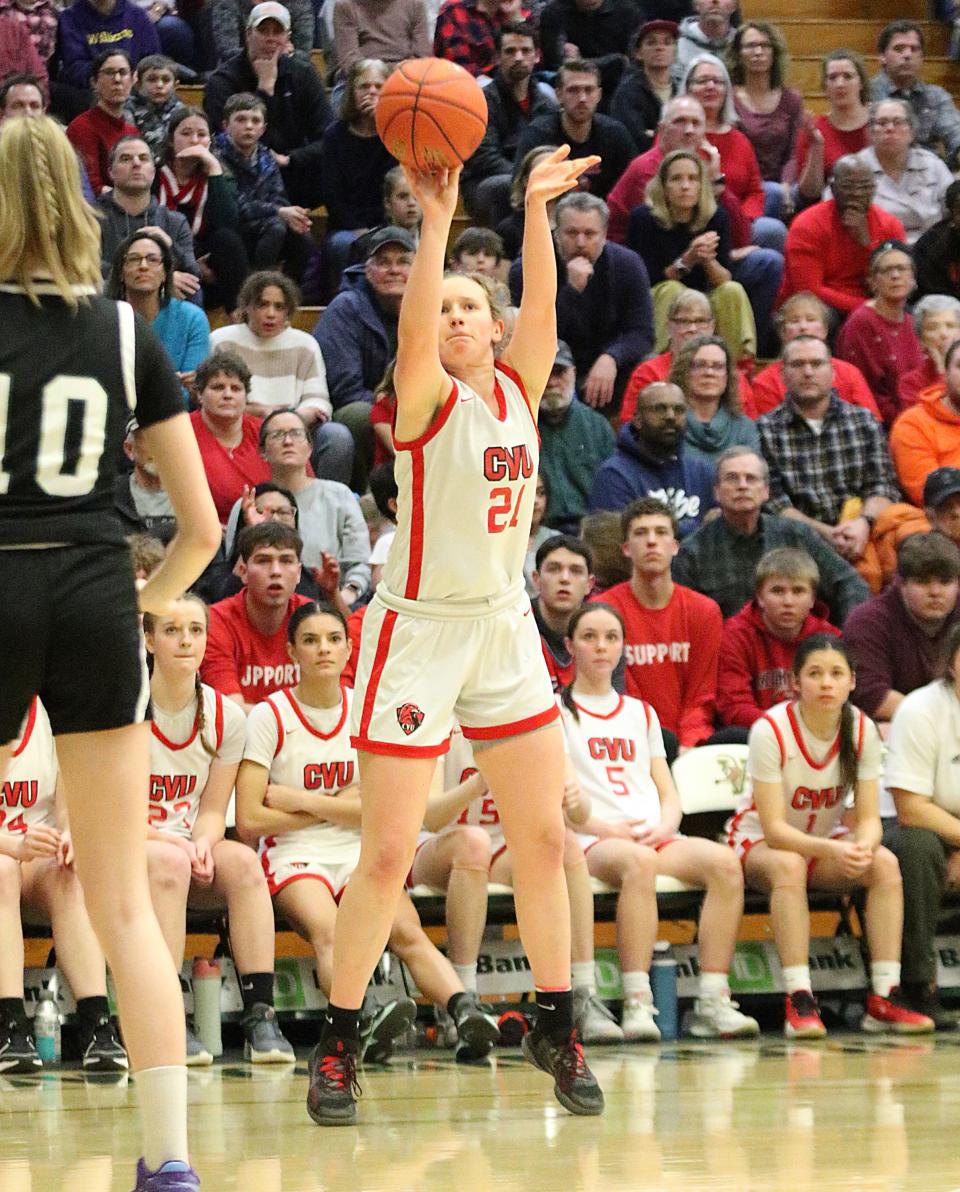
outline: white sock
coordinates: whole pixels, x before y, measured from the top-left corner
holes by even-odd
[[[901,966],[900,962],[871,962],[871,982],[874,993],[884,998],[888,998],[891,990],[900,985]]]
[[[651,995],[651,990],[649,973],[644,971],[632,971],[622,973],[622,983],[625,1000],[637,1000],[641,998],[646,999],[645,995]]]
[[[596,994],[596,981],[594,960],[582,962],[575,962],[571,964],[572,985],[573,989],[582,988],[588,989],[591,994]]]
[[[699,996],[705,999],[716,999],[721,1000],[729,997],[729,989],[728,974],[721,972],[709,972],[701,971],[699,978],[698,988]]]
[[[141,1070],[135,1073],[135,1080],[140,1106],[144,1159],[148,1169],[153,1172],[170,1160],[188,1161],[187,1122],[187,1069],[185,1065],[172,1065]]]
[[[452,964],[452,966],[463,986],[465,991],[470,992],[477,992],[477,965],[475,961],[473,964],[463,965]]]
[[[791,994],[798,991],[811,991],[811,981],[809,965],[798,965],[796,966],[784,966],[782,970],[787,994]]]

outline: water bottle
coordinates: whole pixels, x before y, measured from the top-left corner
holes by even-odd
[[[44,1064],[59,1062],[61,1058],[61,1023],[54,990],[48,988],[42,991],[34,1018],[34,1035],[38,1054]]]
[[[678,965],[672,954],[671,946],[668,941],[658,941],[655,946],[651,972],[651,987],[655,1006],[658,1012],[657,1021],[663,1040],[668,1041],[676,1040],[678,1036],[678,1011],[677,988]]]
[[[195,1032],[206,1049],[216,1058],[223,1054],[223,1048],[221,1030],[221,969],[218,960],[210,961],[199,957],[194,959],[192,969],[192,985],[194,1004],[194,1020]]]

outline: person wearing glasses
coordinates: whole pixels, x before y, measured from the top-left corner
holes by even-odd
[[[113,299],[127,301],[149,324],[164,348],[186,391],[194,384],[197,366],[210,354],[209,325],[202,309],[194,304],[171,296],[174,262],[171,248],[162,232],[140,230],[122,241],[113,262],[107,285],[107,295]]]
[[[713,467],[723,451],[732,446],[741,446],[758,452],[760,443],[755,423],[742,412],[737,373],[728,345],[721,336],[701,335],[690,340],[682,347],[673,360],[669,380],[680,388],[688,404],[684,440],[687,453],[702,458]]]
[[[304,569],[313,576],[324,598],[338,606],[342,599],[347,611],[370,586],[370,543],[365,521],[356,498],[345,484],[313,477],[308,470],[311,448],[309,432],[299,411],[288,408],[272,411],[263,421],[259,434],[260,451],[269,468],[272,483],[293,495],[298,518],[296,525],[303,542],[301,558]],[[238,525],[255,523],[256,503],[263,500],[246,489],[231,511],[226,528],[226,553],[230,555]]]
[[[129,55],[121,50],[112,49],[99,54],[82,81],[90,83],[95,101],[90,108],[74,118],[67,126],[66,132],[68,139],[81,157],[94,193],[97,197],[110,186],[108,157],[111,148],[122,136],[139,134],[137,128],[127,120],[124,114],[124,107],[132,88],[132,70]],[[82,8],[91,7],[83,3]]]
[[[906,231],[906,242],[911,245],[944,215],[946,190],[953,181],[953,175],[943,160],[930,150],[916,144],[918,121],[913,109],[905,99],[890,98],[871,104],[868,125],[869,145],[855,156],[868,165],[876,181],[875,204],[901,220]]]
[[[924,354],[911,317],[907,314],[906,305],[915,285],[913,261],[908,245],[894,240],[884,242],[872,253],[868,276],[872,297],[848,316],[836,337],[835,350],[837,356],[857,366],[863,374],[876,400],[885,424],[889,427],[904,407],[899,394],[901,380],[904,375],[923,366]],[[891,106],[894,101],[888,101],[884,106]]]

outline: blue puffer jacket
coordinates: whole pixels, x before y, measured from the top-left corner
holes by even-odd
[[[273,220],[278,219],[277,210],[290,204],[279,168],[272,153],[261,142],[253,159],[244,157],[225,131],[214,138],[214,149],[227,177],[233,178],[236,187],[237,203],[241,229],[259,236]]]

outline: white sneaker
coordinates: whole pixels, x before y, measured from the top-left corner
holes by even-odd
[[[573,990],[574,1012],[574,1020],[581,1042],[585,1044],[609,1044],[624,1042],[624,1033],[609,1010],[592,991],[583,987]]]
[[[696,1038],[732,1038],[757,1036],[760,1032],[759,1024],[756,1020],[740,1012],[737,1003],[732,1001],[729,995],[723,997],[697,998],[689,1023],[689,1033]]]
[[[645,993],[636,997],[625,999],[621,1023],[624,1040],[629,1041],[660,1041],[661,1033],[654,1020],[659,1011],[653,1004],[652,993]]]

